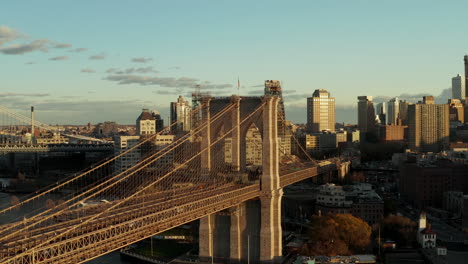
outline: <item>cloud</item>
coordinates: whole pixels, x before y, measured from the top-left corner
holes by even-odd
[[[428,96],[432,94],[428,93],[418,93],[414,94],[404,93],[397,96],[385,96],[381,95],[373,97],[373,99],[374,103],[387,102],[391,99],[395,97],[396,97],[400,100],[405,100],[410,102],[417,103],[418,101],[422,101],[423,96]],[[451,98],[451,88],[445,88],[447,89],[442,89],[440,94],[437,96],[435,96],[436,103],[440,104],[444,104],[448,102],[446,101]]]
[[[78,53],[83,52],[89,50],[86,48],[78,48],[70,50],[70,52],[73,52]]]
[[[56,61],[67,60],[70,58],[67,56],[57,56],[55,57],[49,58],[49,60]]]
[[[183,89],[182,91],[178,89],[174,89],[176,90],[163,90],[153,91],[153,93],[160,95],[176,95],[181,94],[183,93]]]
[[[250,87],[254,88],[258,88],[265,87],[265,85],[264,84],[261,84],[252,86]]]
[[[81,98],[81,96],[69,95],[64,95],[66,96],[61,96],[57,98],[68,99],[72,99]]]
[[[89,57],[90,60],[104,60],[106,57],[106,55],[102,53],[100,54],[94,55]]]
[[[85,73],[95,73],[95,70],[89,68],[85,68],[80,70],[82,71],[80,72]]]
[[[47,52],[49,48],[55,48],[59,49],[68,48],[72,47],[72,44],[66,43],[60,43],[45,39],[28,40],[29,38],[24,36],[14,29],[6,26],[0,25],[0,53],[7,55],[19,55],[36,51],[40,51]],[[16,40],[22,40],[23,43],[13,44],[7,46],[3,46],[3,44]]]
[[[153,61],[153,59],[148,57],[149,58],[140,57],[136,57],[138,58],[132,58],[131,62],[132,60],[132,62],[141,63],[147,63]]]
[[[48,93],[0,93],[0,97],[43,97],[51,95]]]
[[[66,43],[58,43],[53,47],[56,48],[61,49],[65,48],[69,48],[72,47],[72,44]]]
[[[182,68],[178,66],[172,66],[174,67],[170,67],[167,69],[172,70],[179,70]]]
[[[222,89],[226,89],[231,88],[234,86],[231,84],[214,84],[209,82],[205,82],[205,83],[200,84],[200,88],[205,90]]]
[[[435,98],[436,103],[440,104],[444,104],[448,103],[448,99],[451,99],[452,97],[452,88],[447,88],[443,90],[442,90],[440,94]]]
[[[252,91],[248,91],[248,95],[256,95],[260,96],[264,94],[264,90],[250,90]]]
[[[59,99],[35,103],[36,114],[36,118],[41,121],[46,123],[75,124],[85,124],[89,122],[96,123],[110,120],[122,124],[132,124],[141,112],[142,108],[154,109],[160,111],[162,116],[169,116],[168,105],[169,104],[156,108],[154,104],[143,100],[96,100],[96,101],[85,99],[72,98],[68,99]]]
[[[29,61],[29,62],[24,63],[28,65],[36,64],[37,63],[33,61]]]
[[[297,92],[296,90],[284,90],[282,91],[283,95],[289,94],[293,94]]]
[[[12,41],[16,39],[20,36],[18,32],[15,30],[11,28],[6,26],[0,25],[0,46],[7,42],[8,42]]]
[[[145,86],[150,85],[156,85],[162,87],[188,88],[193,88],[199,84],[201,89],[222,89],[229,88],[233,87],[232,84],[215,84],[208,82],[204,82],[200,83],[198,79],[187,77],[173,78],[175,77],[155,77],[145,76],[130,74],[116,74],[112,75],[109,75],[103,79],[110,81],[115,82],[122,85],[127,84],[137,84]]]
[[[285,101],[293,101],[304,100],[302,101],[306,102],[306,98],[309,96],[310,98],[310,95],[308,94],[284,94],[283,97]]]
[[[115,68],[111,68],[106,71],[108,73],[122,74],[141,73],[157,73],[158,71],[153,69],[153,67],[142,67],[138,68],[128,68],[124,70],[120,70]]]
[[[23,54],[35,51],[40,50],[44,52],[48,51],[47,45],[50,41],[46,39],[39,39],[41,40],[36,40],[26,44],[16,44],[6,47],[0,49],[0,53],[2,53],[6,55],[14,55]]]

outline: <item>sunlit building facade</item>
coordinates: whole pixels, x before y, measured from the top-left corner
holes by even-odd
[[[314,91],[312,97],[307,97],[307,128],[309,132],[314,133],[320,132],[325,130],[330,131],[335,131],[335,98],[331,97],[329,91],[322,89],[318,89]]]

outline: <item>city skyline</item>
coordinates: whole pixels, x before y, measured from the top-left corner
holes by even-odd
[[[457,25],[462,25],[463,9],[453,9],[453,4],[410,2],[374,3],[366,1],[355,1],[347,3],[303,2],[293,5],[282,3],[247,3],[218,2],[204,5],[199,3],[124,2],[111,6],[105,1],[88,5],[48,1],[44,3],[30,3],[27,7],[20,3],[9,3],[0,12],[2,18],[0,32],[0,69],[4,74],[1,96],[7,107],[26,112],[31,104],[36,106],[38,119],[48,123],[81,123],[111,120],[128,124],[133,123],[142,108],[159,110],[166,121],[169,115],[169,103],[181,95],[187,98],[197,83],[217,96],[238,93],[242,95],[262,95],[263,80],[276,79],[282,81],[287,118],[295,122],[306,123],[306,99],[317,89],[326,89],[336,96],[337,122],[357,122],[356,95],[372,95],[377,104],[379,97],[419,98],[423,95],[439,96],[449,90],[452,76],[463,72],[462,56],[467,50],[465,43],[468,39],[457,31]],[[36,21],[37,13],[42,14],[40,21]],[[443,41],[455,38],[459,41]],[[240,90],[236,89],[239,78]]]

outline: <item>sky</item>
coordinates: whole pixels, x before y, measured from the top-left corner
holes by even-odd
[[[443,97],[450,93],[451,77],[463,72],[463,57],[468,51],[468,35],[465,29],[468,24],[468,6],[465,1],[371,0],[257,1],[200,1],[100,0],[62,1],[45,0],[41,1],[10,1],[3,3],[0,9],[0,104],[25,114],[31,105],[35,106],[37,119],[49,124],[81,124],[114,121],[123,124],[133,124],[143,108],[158,110],[167,121],[169,114],[169,102],[177,100],[178,95],[189,96],[197,84],[214,95],[261,95],[264,80],[276,79],[282,82],[287,118],[298,123],[306,123],[306,99],[316,89],[327,89],[336,100],[337,122],[357,122],[357,96],[370,95],[381,99],[396,96],[412,98],[428,95]],[[238,78],[242,87],[237,89]]]

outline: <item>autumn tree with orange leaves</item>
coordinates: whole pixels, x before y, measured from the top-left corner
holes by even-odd
[[[302,249],[302,254],[309,255],[324,255],[328,256],[343,255],[349,255],[361,252],[370,244],[371,227],[364,221],[349,214],[328,214],[330,215],[318,216],[313,216],[311,220],[309,232],[310,240]]]

